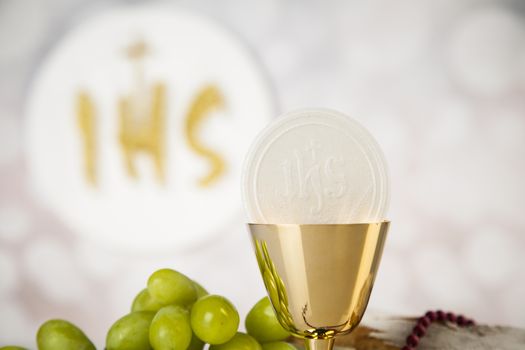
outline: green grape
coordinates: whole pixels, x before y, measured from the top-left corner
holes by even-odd
[[[205,344],[202,340],[200,340],[193,332],[192,337],[192,338],[189,346],[187,350],[202,350]]]
[[[150,295],[156,300],[164,305],[176,304],[183,306],[188,306],[196,300],[197,294],[193,281],[184,275],[176,271],[169,269],[162,269],[155,272],[149,277],[147,285]]]
[[[136,296],[132,304],[131,312],[140,311],[158,311],[163,305],[152,297],[149,292],[147,288],[145,288]]]
[[[148,311],[136,311],[138,312],[133,312],[119,319],[113,324],[108,332],[106,339],[106,350],[148,350],[152,349],[149,340],[149,330],[151,322],[156,313]]]
[[[196,292],[197,299],[198,299],[209,294],[205,288],[201,286],[198,282],[194,281],[193,281]]]
[[[185,308],[175,305],[171,305],[161,308],[156,314],[151,323],[149,334],[150,343],[155,350],[186,350],[190,344],[192,337],[192,330],[190,324],[190,318],[189,313]]]
[[[239,324],[239,314],[233,305],[224,297],[216,295],[210,295],[200,298],[193,306],[191,312],[191,326],[195,334],[202,340],[211,344],[221,344],[226,342],[232,338],[237,332]]]
[[[95,346],[93,344],[81,330],[70,322],[63,320],[56,319],[54,320],[50,320],[41,325],[37,333],[37,346],[39,350],[67,350],[71,349],[86,350],[95,350]]]
[[[290,333],[282,327],[278,320],[268,297],[265,297],[256,303],[246,316],[245,325],[248,334],[252,336],[262,343],[283,340],[289,337]]]
[[[265,350],[297,350],[292,344],[282,341],[278,341],[274,342],[271,342],[262,344],[262,349]]]
[[[226,343],[218,345],[212,345],[209,350],[262,350],[261,346],[256,339],[247,334],[242,333],[238,332],[240,333],[236,333],[234,337]]]
[[[25,348],[17,346],[2,346],[4,347],[0,347],[0,350],[26,350]]]

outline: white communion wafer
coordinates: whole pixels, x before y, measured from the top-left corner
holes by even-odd
[[[376,222],[385,219],[389,198],[389,186],[386,165],[381,149],[367,130],[354,120],[338,112],[322,109],[306,109],[290,112],[280,117],[262,131],[253,143],[245,161],[242,183],[243,198],[249,221],[254,223],[291,224],[330,224]]]

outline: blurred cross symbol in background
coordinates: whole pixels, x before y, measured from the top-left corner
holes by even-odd
[[[133,81],[132,92],[118,99],[118,111],[119,125],[118,138],[122,153],[127,174],[135,179],[139,176],[135,163],[137,154],[145,154],[151,157],[157,179],[160,183],[165,183],[166,135],[166,87],[164,83],[156,82],[150,85],[146,81],[144,59],[149,52],[148,46],[144,40],[136,40],[125,49],[126,58],[132,63],[133,71]],[[197,155],[205,159],[209,165],[209,171],[198,179],[197,184],[201,187],[207,187],[212,185],[225,173],[226,163],[223,157],[211,147],[207,146],[200,137],[200,130],[213,111],[224,107],[224,98],[218,87],[213,84],[208,84],[199,90],[191,102],[185,117],[183,130],[187,146]],[[77,96],[77,116],[83,142],[83,146],[85,175],[88,182],[93,185],[97,184],[96,112],[94,103],[87,92],[81,91]]]
[[[150,155],[153,161],[158,182],[163,182],[165,177],[165,147],[164,138],[166,113],[165,98],[165,86],[161,83],[154,83],[149,89],[145,80],[143,59],[148,52],[148,47],[144,41],[138,40],[130,45],[126,50],[126,55],[133,63],[135,83],[134,90],[130,95],[122,97],[119,101],[119,119],[120,123],[119,138],[127,171],[130,176],[136,178],[138,174],[134,162],[136,153],[144,153]]]

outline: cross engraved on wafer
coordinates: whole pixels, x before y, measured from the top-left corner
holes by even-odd
[[[286,159],[281,163],[281,167],[284,180],[284,191],[280,194],[285,198],[291,200],[297,199],[306,200],[312,199],[314,203],[309,209],[311,215],[320,215],[323,209],[326,200],[332,198],[341,198],[347,191],[345,175],[343,171],[338,171],[338,168],[344,167],[345,163],[343,157],[327,156],[329,157],[318,157],[317,151],[323,154],[321,144],[312,138],[304,150],[296,149],[293,152],[293,159]]]

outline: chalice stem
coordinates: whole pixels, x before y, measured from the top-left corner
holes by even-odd
[[[332,350],[334,345],[334,338],[330,338],[324,339],[316,338],[318,339],[305,339],[305,350]]]

